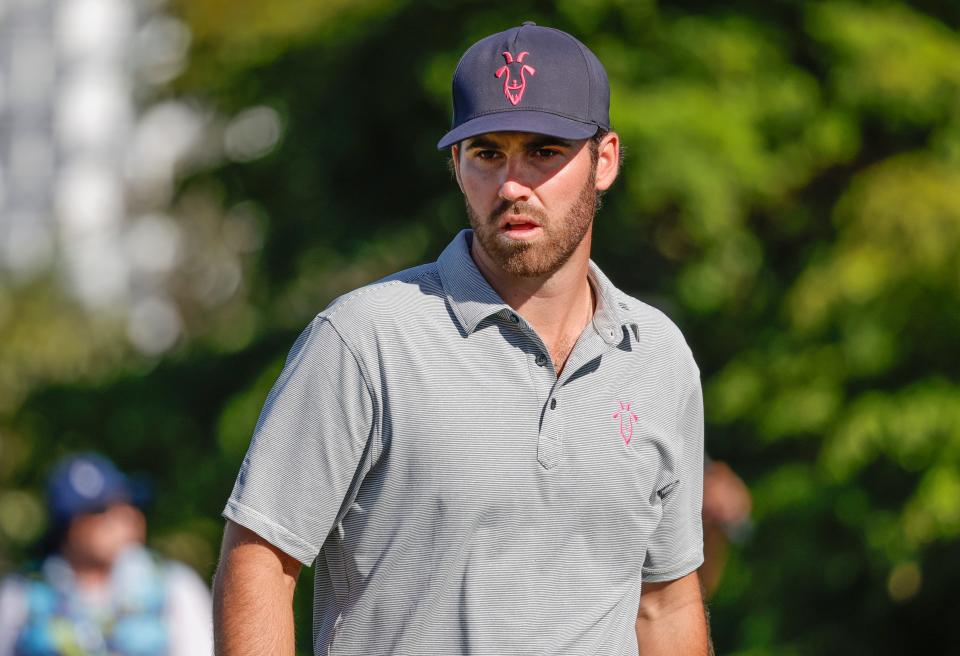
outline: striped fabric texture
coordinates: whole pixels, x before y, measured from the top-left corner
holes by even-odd
[[[592,262],[589,275],[599,304],[592,322],[584,330],[558,378],[545,345],[528,323],[501,300],[475,266],[469,252],[472,233],[463,230],[434,263],[407,270],[343,296],[318,315],[296,342],[261,414],[224,516],[249,528],[306,565],[315,564],[314,654],[507,655],[636,654],[635,622],[642,582],[673,580],[691,572],[703,562],[701,525],[703,425],[699,372],[681,333],[662,313],[617,290]]]

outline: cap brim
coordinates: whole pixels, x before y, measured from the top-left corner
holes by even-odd
[[[439,151],[465,139],[479,135],[494,132],[527,132],[552,136],[567,139],[585,139],[594,135],[598,129],[598,124],[586,123],[553,114],[532,110],[515,110],[480,116],[464,123],[445,134],[437,145]]]

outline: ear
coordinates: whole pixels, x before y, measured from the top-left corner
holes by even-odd
[[[596,189],[599,191],[606,191],[614,182],[619,172],[620,154],[620,147],[618,133],[612,131],[603,137],[598,147],[598,156],[596,172]]]
[[[451,148],[451,160],[453,164],[453,169],[456,180],[461,192],[463,192],[463,185],[461,181],[459,155],[460,149],[459,144],[454,144]]]

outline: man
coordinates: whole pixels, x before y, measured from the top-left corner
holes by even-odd
[[[38,575],[9,578],[0,588],[0,656],[114,655],[121,656],[205,656],[212,651],[211,600],[207,587],[192,570],[183,565],[159,559],[143,547],[146,525],[142,512],[132,504],[132,490],[126,478],[108,460],[95,454],[82,454],[65,459],[54,468],[47,485],[52,527],[51,541],[57,552],[46,559]]]
[[[472,228],[457,235],[438,260],[346,294],[320,313],[298,340],[266,402],[226,510],[227,525],[215,587],[215,628],[219,654],[294,654],[291,599],[300,565],[315,564],[314,654],[637,654],[706,654],[707,630],[696,569],[702,561],[700,514],[702,486],[702,412],[698,370],[680,333],[661,313],[618,291],[588,259],[597,197],[614,183],[619,168],[619,137],[609,130],[609,88],[603,66],[585,46],[564,32],[527,24],[483,39],[464,53],[453,79],[455,122],[437,147],[449,150]]]

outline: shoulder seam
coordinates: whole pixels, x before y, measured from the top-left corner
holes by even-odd
[[[391,285],[414,282],[427,277],[436,272],[436,267],[432,268],[428,265],[421,265],[425,269],[412,277],[404,279],[396,279],[377,281],[354,290],[340,297],[341,301],[335,303],[333,307],[329,307],[319,312],[316,317],[330,320],[340,311],[343,306],[372,292],[378,291]],[[340,334],[339,328],[337,331]]]
[[[380,418],[381,412],[377,397],[375,393],[372,378],[353,347],[346,339],[331,317],[327,317],[318,315],[317,318],[329,324],[336,334],[353,359],[360,373],[368,392],[373,410],[373,429],[376,438],[374,442],[374,462],[378,461],[381,454],[382,436],[380,430]]]

